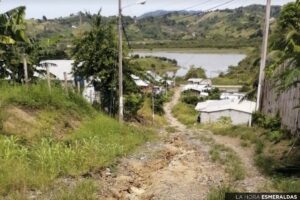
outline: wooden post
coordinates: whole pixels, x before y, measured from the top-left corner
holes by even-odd
[[[28,69],[26,57],[26,56],[25,52],[23,55],[23,59],[24,73],[25,84],[28,89],[28,81],[29,83],[28,78]]]
[[[49,64],[47,63],[45,63],[46,67],[47,75],[47,79],[49,91],[51,94],[51,80],[49,68]]]
[[[92,90],[90,90],[90,103],[93,104],[93,101]]]
[[[68,73],[64,72],[64,88],[67,95],[68,93],[68,85],[67,74]]]
[[[80,81],[77,81],[77,91],[80,96],[81,91],[80,86]]]
[[[155,101],[154,92],[154,84],[152,87],[152,122],[154,125],[155,115],[155,104],[154,99]]]

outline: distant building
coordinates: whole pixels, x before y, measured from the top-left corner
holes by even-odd
[[[75,85],[79,83],[81,85],[83,98],[84,97],[88,102],[92,103],[99,100],[98,96],[99,96],[95,90],[93,85],[90,82],[90,80],[84,80],[79,77],[75,77],[73,73],[73,68],[74,60],[46,60],[40,62],[40,66],[37,68],[40,70],[45,70],[47,65],[49,66],[49,70],[50,74],[52,80],[58,80],[62,82],[62,84],[65,80],[64,73],[66,73],[66,75],[67,81],[70,86],[71,87],[75,87]],[[45,73],[39,74],[35,73],[35,76],[41,78],[46,78]],[[75,79],[79,79],[79,80],[75,80]],[[78,81],[78,83],[74,83],[77,82]]]
[[[196,111],[200,112],[199,117],[201,123],[211,123],[218,122],[219,119],[223,117],[229,117],[232,121],[232,125],[249,124],[250,126],[252,119],[252,115],[255,111],[256,103],[251,101],[242,101],[242,102],[235,100],[209,100],[209,101],[198,103],[195,109]]]
[[[227,100],[225,99],[232,100],[241,100],[244,96],[245,98],[245,94],[241,93],[222,93],[220,97],[221,100]]]
[[[149,82],[147,81],[142,80],[141,78],[137,76],[132,74],[131,77],[137,86],[141,88],[146,89],[149,87]]]
[[[208,92],[209,91],[213,88],[211,87],[212,83],[210,79],[204,79],[194,78],[190,78],[192,79],[188,79],[188,84],[184,86],[183,85],[182,91],[192,91],[197,93],[201,96],[207,96]]]
[[[211,88],[212,84],[212,81],[209,79],[193,78],[189,79],[188,80],[188,84],[197,85],[203,85],[210,86]]]

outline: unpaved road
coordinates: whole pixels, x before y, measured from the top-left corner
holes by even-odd
[[[109,169],[102,174],[101,189],[100,199],[114,199],[145,200],[149,199],[174,200],[195,200],[206,199],[209,192],[212,187],[217,187],[228,183],[230,179],[223,166],[217,163],[212,162],[209,155],[210,146],[206,143],[201,141],[198,136],[201,135],[212,138],[218,143],[223,144],[234,150],[241,159],[244,164],[247,174],[245,179],[241,181],[233,183],[236,187],[249,192],[258,191],[267,181],[256,169],[253,164],[251,151],[244,149],[240,146],[238,141],[230,138],[215,136],[206,131],[194,131],[187,128],[173,117],[171,111],[173,106],[178,102],[181,91],[177,90],[172,101],[165,106],[166,116],[170,125],[176,130],[172,133],[160,132],[161,140],[144,145],[135,155],[122,159],[114,171]]]

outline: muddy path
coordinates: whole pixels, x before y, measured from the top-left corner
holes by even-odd
[[[160,140],[148,143],[139,149],[135,154],[121,160],[116,169],[108,169],[101,175],[101,191],[99,195],[102,199],[118,199],[141,200],[153,199],[172,200],[182,199],[193,200],[206,199],[208,194],[212,187],[216,187],[230,183],[230,177],[225,171],[225,167],[217,163],[211,161],[209,153],[211,146],[199,139],[200,135],[211,138],[217,142],[233,149],[241,157],[248,157],[242,159],[248,174],[245,179],[235,183],[246,191],[257,191],[266,181],[256,169],[253,164],[250,156],[249,160],[246,150],[239,149],[240,145],[235,143],[236,141],[215,136],[206,131],[190,130],[174,118],[171,112],[172,108],[178,101],[180,97],[180,90],[177,90],[171,102],[165,105],[166,118],[168,119],[169,124],[174,130],[171,134],[164,131],[160,132]]]

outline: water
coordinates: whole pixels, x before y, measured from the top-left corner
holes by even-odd
[[[157,51],[137,51],[133,53],[142,56],[155,56],[164,57],[177,60],[180,69],[177,71],[176,76],[185,76],[189,70],[191,66],[201,67],[205,70],[208,77],[216,77],[222,72],[227,72],[229,66],[237,66],[240,61],[244,59],[247,55],[235,53],[205,53],[183,52],[179,52]]]

